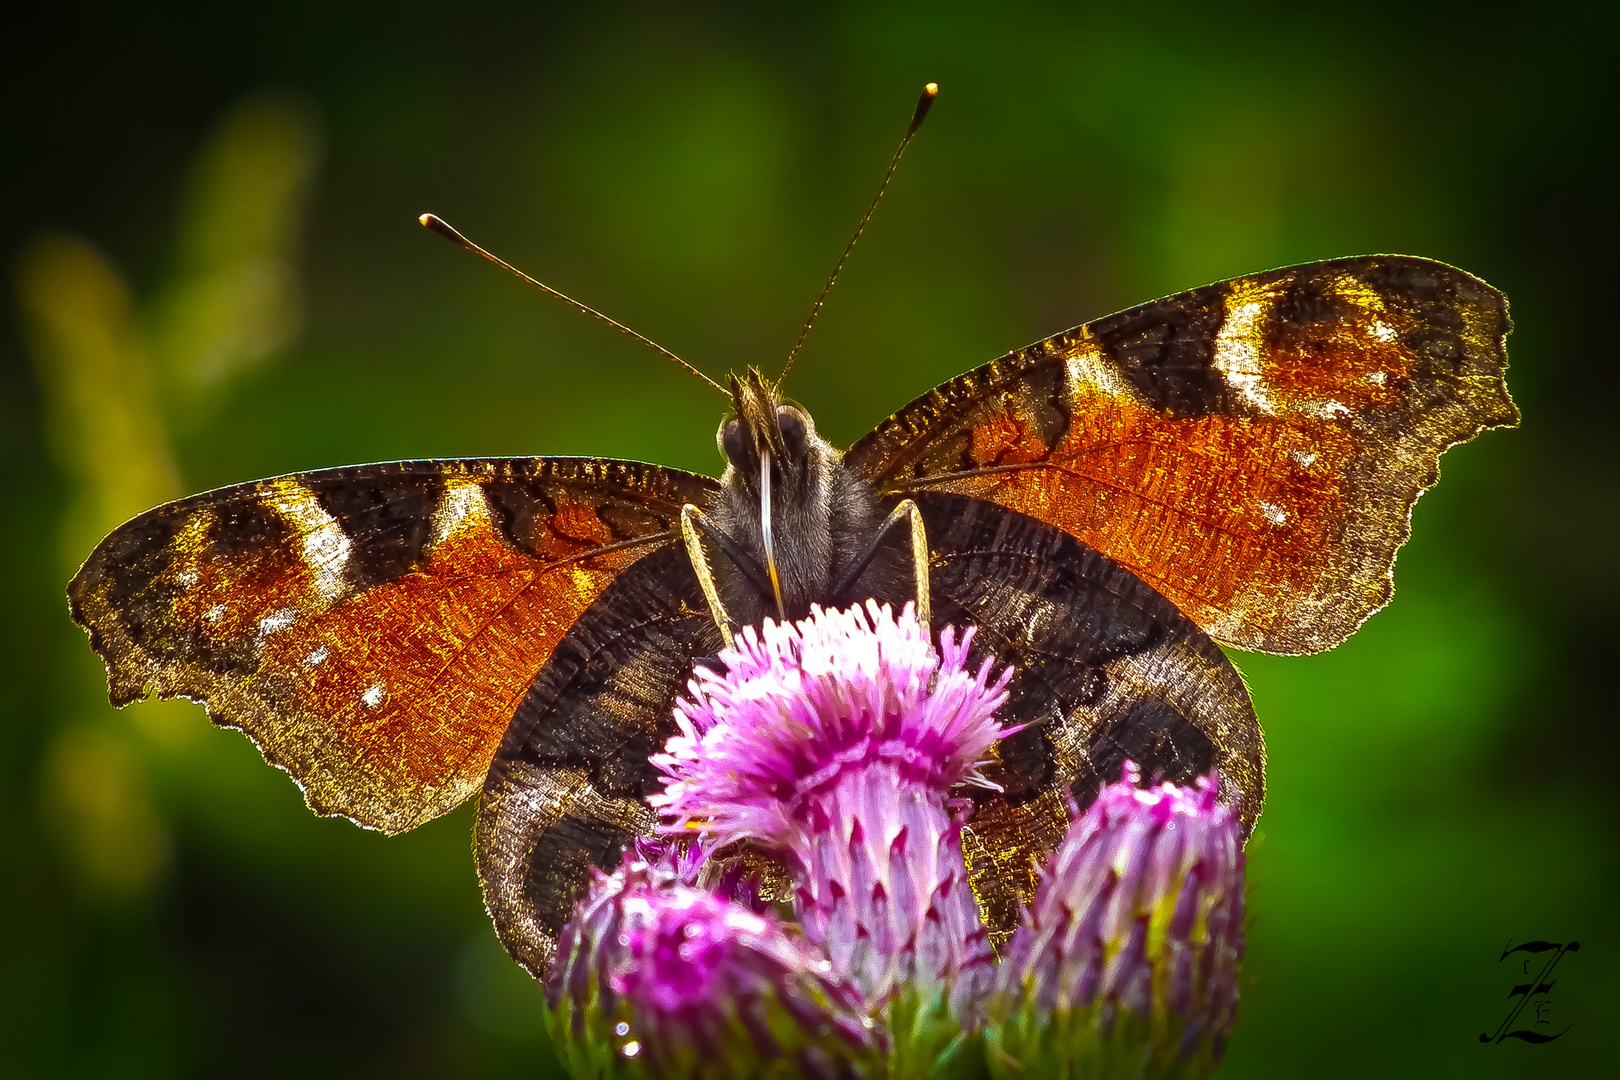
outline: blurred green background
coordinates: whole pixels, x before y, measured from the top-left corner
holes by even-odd
[[[844,444],[939,380],[1084,319],[1221,277],[1335,255],[1395,251],[1435,257],[1479,273],[1513,299],[1512,386],[1526,422],[1447,455],[1444,482],[1419,504],[1394,606],[1333,654],[1296,660],[1239,655],[1270,741],[1270,798],[1251,852],[1249,983],[1224,1076],[1594,1076],[1614,1056],[1616,863],[1615,550],[1615,20],[1612,5],[816,5],[796,12],[710,4],[549,7],[467,3],[38,5],[10,21],[0,106],[8,155],[0,232],[13,286],[0,337],[0,598],[0,1072],[14,1076],[550,1075],[536,989],[503,955],[484,916],[469,853],[469,808],[392,841],[307,812],[293,783],[186,703],[108,709],[100,666],[67,616],[62,587],[94,542],[126,516],[186,492],[293,470],[398,457],[558,453],[627,456],[713,473],[717,400],[671,365],[426,234],[413,219],[430,209],[545,280],[604,309],[714,373],[780,360],[874,186],[924,80],[943,94],[795,369],[791,391]],[[1499,952],[1524,939],[1580,940],[1551,994],[1555,1044],[1486,1046],[1521,975]]]

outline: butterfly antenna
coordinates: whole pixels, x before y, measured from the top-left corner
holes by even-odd
[[[832,273],[818,296],[775,384],[778,388],[785,379],[804,343],[846,261],[874,214],[890,183],[905,150],[925,119],[938,92],[938,84],[930,82],[924,87],[907,130],[892,157],[877,192],[843,251]]]
[[[432,214],[424,214],[419,217],[419,223],[433,232],[486,259],[522,280],[584,313],[628,335],[674,362],[730,399],[731,394],[726,389],[688,362],[645,336],[593,308],[551,287],[520,270],[468,239],[442,219]]]

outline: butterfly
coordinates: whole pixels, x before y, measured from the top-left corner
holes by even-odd
[[[144,512],[103,540],[68,587],[71,612],[105,662],[115,706],[154,695],[198,700],[217,724],[239,729],[299,784],[311,809],[388,833],[405,832],[479,795],[474,849],[487,906],[507,951],[539,977],[593,868],[614,866],[626,845],[657,825],[645,797],[662,783],[647,762],[674,730],[672,708],[698,663],[710,663],[737,628],[865,600],[918,605],[935,628],[975,626],[978,654],[1014,671],[1003,719],[1024,727],[999,745],[963,833],[970,879],[994,938],[1009,933],[1077,799],[1083,805],[1129,761],[1174,782],[1219,769],[1221,794],[1251,829],[1264,803],[1265,743],[1242,679],[1218,644],[1287,655],[1332,649],[1391,598],[1394,556],[1445,449],[1519,419],[1505,384],[1507,299],[1474,276],[1429,259],[1378,255],[1304,264],[1220,282],[1131,308],[1021,348],[929,391],[844,450],[822,439],[809,412],[754,369],[728,381],[729,414],[716,436],[726,466],[718,479],[631,461],[552,457],[403,461],[306,472],[209,491]]]

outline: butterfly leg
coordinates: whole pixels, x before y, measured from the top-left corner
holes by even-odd
[[[923,519],[918,505],[909,498],[901,501],[878,528],[866,549],[852,564],[832,591],[831,596],[841,599],[870,565],[891,530],[906,524],[910,526],[912,557],[916,590],[916,616],[923,626],[931,626],[931,614],[929,572],[929,551]]]
[[[712,617],[724,640],[729,644],[734,638],[734,627],[722,601],[699,532],[709,533],[713,532],[703,520],[702,511],[695,505],[688,503],[681,509],[681,529],[689,559],[703,593],[709,605]]]
[[[912,499],[904,499],[885,522],[894,521],[904,512],[909,522],[916,593],[916,617],[923,627],[931,627],[931,600],[929,576],[929,549],[923,519],[918,505]]]

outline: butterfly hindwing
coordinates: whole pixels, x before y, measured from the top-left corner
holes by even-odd
[[[597,460],[519,458],[404,462],[325,470],[224,488],[159,507],[128,522],[100,544],[68,588],[73,614],[107,665],[111,698],[119,706],[151,694],[202,701],[216,722],[245,731],[270,761],[291,773],[316,812],[344,814],[369,827],[396,833],[443,813],[478,789],[513,712],[559,638],[623,568],[671,537],[684,502],[710,503],[714,481],[654,466]]]
[[[1008,935],[1033,890],[1037,868],[1064,832],[1070,794],[1084,806],[1129,758],[1147,775],[1183,782],[1218,767],[1224,800],[1238,806],[1246,827],[1252,826],[1263,802],[1264,744],[1240,677],[1213,642],[1163,598],[1121,566],[1050,525],[979,500],[929,493],[918,498],[930,540],[934,625],[976,626],[975,658],[1015,668],[1005,718],[1026,728],[1002,743],[987,773],[1003,790],[981,794],[964,839],[973,887],[995,938]],[[686,688],[694,658],[713,655],[721,644],[690,566],[677,549],[665,549],[627,569],[558,644],[512,720],[490,771],[480,806],[475,846],[487,904],[509,952],[536,976],[543,974],[574,903],[588,888],[591,868],[612,868],[625,844],[657,823],[644,798],[661,783],[646,762],[673,732],[672,705]],[[898,607],[908,594],[877,597]]]
[[[1217,768],[1222,801],[1236,808],[1246,834],[1258,818],[1264,799],[1265,743],[1242,680],[1216,644],[1176,608],[1129,570],[1051,525],[980,500],[943,494],[917,496],[929,533],[934,624],[976,627],[973,661],[989,655],[997,669],[1011,665],[1014,672],[1002,716],[1024,728],[1000,742],[986,774],[1001,790],[975,792],[975,809],[963,834],[969,877],[994,938],[1009,934],[1034,892],[1036,870],[1059,842],[1069,822],[1068,799],[1088,806],[1102,784],[1118,780],[1125,760],[1136,762],[1144,777],[1187,783]]]
[[[946,491],[983,498],[1051,523],[1131,568],[1217,639],[1246,649],[1301,654],[1332,648],[1390,599],[1394,553],[1407,538],[1412,504],[1437,478],[1440,453],[1486,429],[1517,424],[1518,414],[1505,388],[1507,305],[1502,294],[1462,271],[1429,260],[1397,256],[1370,256],[1308,264],[1226,281],[1127,310],[1028,347],[942,385],[889,418],[848,452],[844,462],[878,486],[892,492]]]
[[[588,886],[591,867],[611,869],[627,842],[652,830],[657,818],[644,799],[662,785],[648,760],[674,732],[673,705],[690,680],[693,658],[715,655],[723,644],[684,551],[672,547],[656,552],[625,571],[580,618],[555,649],[516,710],[489,771],[480,803],[474,845],[487,906],[508,951],[536,977],[542,977],[560,931]]]

